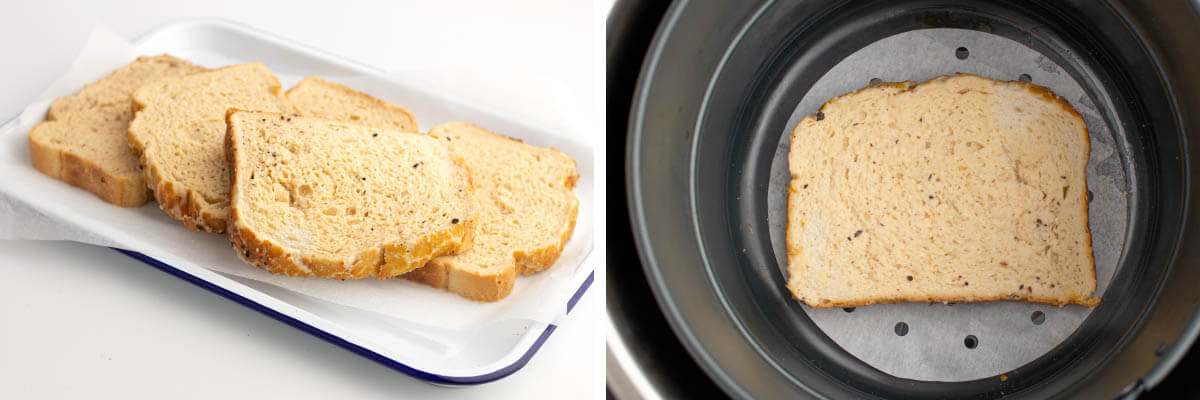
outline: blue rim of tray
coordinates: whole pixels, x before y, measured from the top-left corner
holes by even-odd
[[[249,308],[331,343],[390,368],[419,379],[439,384],[454,385],[476,385],[491,382],[508,376],[524,367],[556,329],[556,325],[549,323],[530,348],[514,363],[491,372],[475,376],[453,376],[434,374],[411,367],[285,314],[206,280],[197,277],[163,262],[138,252],[116,248],[111,248],[114,250]],[[572,309],[595,280],[593,270],[567,302],[567,315]]]

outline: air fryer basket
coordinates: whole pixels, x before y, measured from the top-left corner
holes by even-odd
[[[1189,288],[1200,280],[1195,233],[1187,234],[1190,174],[1187,132],[1200,128],[1200,102],[1200,60],[1189,43],[1200,37],[1200,19],[1187,1],[1108,3],[1085,1],[1032,3],[999,1],[792,1],[761,4],[700,0],[676,3],[666,14],[644,63],[630,112],[626,172],[632,227],[650,286],[676,334],[705,371],[730,394],[771,398],[803,393],[836,397],[990,397],[1000,395],[1043,397],[1068,393],[1113,395],[1155,383],[1190,345],[1200,327],[1195,319],[1200,292]],[[888,37],[929,29],[942,45],[955,37],[949,29],[965,29],[963,40],[982,46],[1011,40],[1045,58],[1037,67],[1059,69],[1083,94],[1069,100],[1077,107],[1095,110],[1088,122],[1092,134],[1105,133],[1119,161],[1115,177],[1120,224],[1092,225],[1095,234],[1121,239],[1111,259],[1114,271],[1099,307],[1075,312],[1079,316],[1054,343],[1008,367],[968,378],[917,374],[922,380],[900,378],[905,360],[865,362],[862,350],[830,336],[830,322],[791,298],[772,238],[783,226],[771,211],[782,192],[770,191],[773,161],[778,179],[781,139],[813,100],[824,101],[830,75],[848,57]],[[922,360],[948,363],[984,353],[960,351]],[[1012,331],[996,330],[1010,350],[1021,344]],[[892,75],[906,79],[914,63],[897,62]],[[945,313],[986,320],[989,314],[945,309]],[[882,319],[916,310],[898,309],[862,317]],[[1030,305],[1001,305],[1028,315]],[[1064,310],[1044,309],[1047,320]]]

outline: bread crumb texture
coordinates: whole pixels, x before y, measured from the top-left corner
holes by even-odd
[[[287,97],[303,115],[356,123],[379,128],[392,129],[409,132],[418,132],[416,118],[404,107],[390,104],[340,84],[328,81],[311,75],[286,92]]]
[[[532,273],[551,267],[560,255],[573,230],[578,210],[578,201],[572,190],[578,177],[574,160],[557,150],[534,146],[490,132],[473,124],[455,121],[434,127],[428,134],[462,157],[469,169],[479,216],[470,247],[457,254],[434,258],[424,266],[401,276],[407,279],[450,291],[477,301],[499,301],[511,293],[518,275]],[[386,103],[368,95],[318,77],[308,77],[288,91],[288,97],[302,113],[375,127],[412,131],[417,129],[415,118],[404,108]]]
[[[273,273],[295,276],[317,276],[343,279],[369,277],[390,278],[420,267],[435,257],[452,254],[469,247],[477,220],[471,178],[463,162],[446,144],[426,135],[374,128],[357,124],[274,113],[231,111],[228,117],[227,149],[232,171],[230,238],[236,250],[245,261]]]
[[[182,221],[190,230],[208,232],[224,232],[229,210],[229,175],[225,161],[224,142],[226,131],[225,115],[228,109],[237,109],[286,113],[294,113],[294,109],[284,96],[278,81],[264,64],[253,62],[180,77],[159,79],[141,86],[133,94],[134,105],[139,110],[130,125],[128,135],[130,147],[137,153],[147,182],[160,206],[166,213]]]
[[[428,135],[445,143],[464,157],[476,188],[476,201],[479,206],[479,221],[472,248],[456,255],[435,258],[425,267],[404,276],[410,279],[446,289],[477,301],[496,301],[504,298],[511,292],[517,275],[534,273],[553,266],[573,232],[578,210],[578,200],[572,190],[578,178],[575,161],[558,150],[533,146],[491,132],[470,123],[455,122],[435,126]]]
[[[116,70],[103,79],[85,86],[76,95],[59,98],[51,104],[46,121],[37,124],[28,134],[32,163],[42,173],[93,193],[105,201],[121,207],[141,206],[152,199],[136,157],[129,149],[127,133],[130,122],[134,116],[131,95],[135,89],[144,83],[161,78],[181,76],[206,69],[169,55],[144,56]]]
[[[794,297],[813,307],[844,307],[897,302],[962,302],[1006,300],[1093,306],[1097,304],[1095,271],[1087,214],[1085,170],[1090,151],[1085,122],[1071,107],[1044,88],[1021,82],[1003,82],[966,74],[936,78],[916,86],[911,82],[875,85],[828,101],[818,113],[802,120],[791,133],[787,236],[789,288]]]

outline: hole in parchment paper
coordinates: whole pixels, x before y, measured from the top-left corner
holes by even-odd
[[[850,313],[854,311],[855,309],[855,307],[846,307],[848,308],[843,308],[843,311],[847,313]]]
[[[894,327],[895,333],[899,336],[905,336],[908,332],[909,329],[907,324],[904,322],[897,322]]]
[[[874,86],[882,83],[882,80],[879,78],[872,78],[871,80],[870,78],[869,84],[870,86]]]
[[[1031,76],[1027,74],[1020,74],[1018,78],[1019,81],[1027,83],[1031,83]]]
[[[973,335],[968,335],[964,340],[964,345],[969,349],[973,349],[977,347],[978,343],[978,339]]]
[[[969,54],[969,52],[967,48],[963,47],[956,48],[955,55],[959,60],[964,60],[968,58]]]
[[[1031,316],[1031,321],[1036,325],[1041,325],[1045,320],[1045,314],[1041,310],[1037,311],[1034,311]]]
[[[1087,194],[1087,200],[1089,204],[1092,202],[1094,196],[1092,191],[1088,189]]]

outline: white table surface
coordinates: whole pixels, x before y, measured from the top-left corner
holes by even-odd
[[[0,241],[0,398],[345,398],[599,398],[603,393],[603,271],[562,325],[523,369],[498,382],[467,388],[438,388],[396,372],[109,249],[64,242]],[[227,18],[389,71],[450,68],[468,71],[476,82],[492,82],[480,99],[521,95],[522,88],[504,84],[505,75],[515,72],[540,75],[565,84],[566,101],[573,101],[584,110],[594,110],[593,121],[602,121],[603,17],[589,1],[347,1],[326,2],[284,1],[0,1],[0,120],[16,114],[69,66],[97,20],[130,39],[162,23],[185,17],[212,16]],[[604,233],[601,222],[595,251],[602,253]],[[598,182],[603,182],[603,166],[597,166]],[[603,202],[596,220],[604,221]],[[605,199],[602,187],[596,199]],[[602,148],[595,159],[604,160]]]

